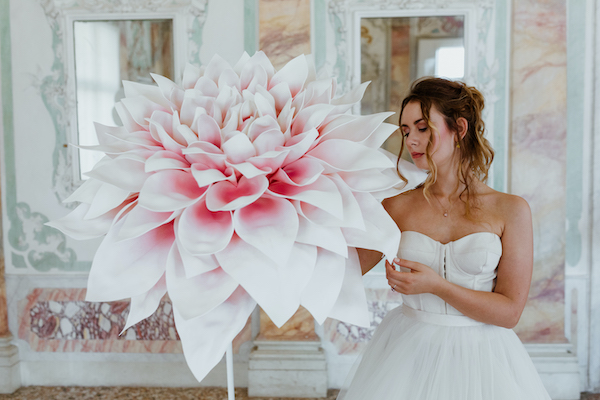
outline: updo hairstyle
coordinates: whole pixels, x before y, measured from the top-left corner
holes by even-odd
[[[430,111],[433,105],[438,112],[442,114],[449,129],[455,133],[459,155],[459,163],[458,174],[459,182],[467,185],[458,198],[466,203],[468,216],[473,194],[471,185],[474,177],[483,182],[487,182],[489,169],[494,157],[494,152],[488,140],[484,137],[485,125],[481,115],[484,107],[484,97],[475,87],[469,86],[462,82],[448,80],[441,78],[426,77],[418,80],[413,83],[408,94],[402,102],[400,113],[400,121],[405,107],[411,102],[416,102],[420,104],[423,118],[432,132],[426,148],[426,158],[430,172],[423,185],[424,196],[429,200],[431,185],[437,181],[437,167],[431,157],[433,143],[432,138],[433,134],[439,135],[438,129],[430,122]],[[468,122],[468,129],[463,138],[459,137],[457,120],[462,117]],[[401,156],[406,144],[403,140],[400,152]]]

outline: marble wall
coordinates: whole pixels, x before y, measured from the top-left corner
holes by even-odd
[[[259,48],[267,54],[276,68],[280,68],[293,58],[301,54],[311,54],[311,0],[259,0]]]
[[[513,38],[511,100],[512,119],[510,149],[510,191],[527,199],[532,210],[534,226],[534,271],[528,304],[516,330],[524,342],[564,342],[564,302],[566,179],[566,117],[567,113],[566,0],[520,0],[513,2]]]

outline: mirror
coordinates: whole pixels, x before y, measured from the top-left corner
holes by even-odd
[[[387,111],[398,112],[402,100],[412,81],[423,76],[437,76],[460,80],[465,78],[465,48],[464,15],[442,16],[393,17],[361,18],[360,35],[361,82],[371,81],[361,102],[361,115]],[[398,153],[401,142],[401,135],[393,134],[383,146],[386,150]],[[398,113],[390,117],[388,122],[397,124]]]
[[[94,121],[110,126],[122,125],[115,110],[115,104],[124,97],[122,80],[144,83],[153,83],[150,72],[165,76],[173,80],[174,72],[173,33],[173,19],[147,19],[145,20],[79,20],[73,22],[73,41],[75,57],[75,74],[77,113],[77,141],[81,146],[98,144],[94,128]],[[89,171],[104,154],[97,152],[79,149],[79,169],[80,179],[86,179],[84,174]]]

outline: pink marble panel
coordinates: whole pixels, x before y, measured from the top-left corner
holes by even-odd
[[[337,350],[338,354],[359,354],[371,338],[373,333],[388,312],[401,304],[402,300],[399,294],[388,289],[367,289],[366,292],[371,322],[370,328],[363,328],[333,319],[327,319],[323,326],[324,330],[324,335],[323,340],[331,342]]]
[[[125,323],[129,308],[129,301],[120,301],[105,303],[85,302],[85,289],[54,289],[36,288],[24,299],[19,302],[19,338],[26,340],[34,351],[45,352],[113,352],[136,353],[182,353],[182,348],[173,319],[172,306],[168,298],[164,298],[154,314],[120,334]],[[252,339],[249,321],[234,341],[234,352],[238,352],[241,344]]]
[[[311,7],[310,0],[259,0],[259,46],[267,55],[278,70],[286,63],[300,54],[311,54],[310,33],[311,24],[310,11]]]
[[[512,192],[525,198],[531,206],[534,222],[535,259],[533,278],[528,303],[516,331],[524,342],[564,342],[564,296],[566,177],[566,109],[567,62],[566,53],[566,0],[524,0],[513,3],[512,112],[512,134],[510,146],[510,181]]]

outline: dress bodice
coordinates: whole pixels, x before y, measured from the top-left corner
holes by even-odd
[[[398,254],[399,258],[421,263],[430,267],[448,281],[467,288],[483,291],[493,291],[498,263],[502,254],[502,244],[498,235],[490,232],[481,232],[473,233],[446,244],[441,243],[424,234],[414,231],[403,231]],[[402,295],[404,304],[414,309],[439,314],[462,315],[459,311],[433,294],[426,293],[417,295]]]

